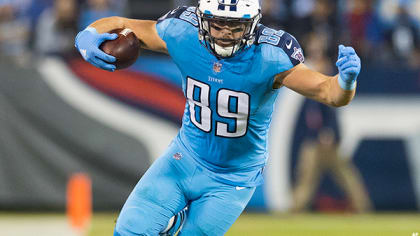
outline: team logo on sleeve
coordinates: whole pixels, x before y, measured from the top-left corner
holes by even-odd
[[[294,47],[294,51],[292,55],[290,56],[296,60],[300,61],[302,64],[304,61],[304,57],[303,52],[301,48],[298,48]]]
[[[218,62],[214,62],[213,67],[213,71],[216,73],[220,73],[222,68],[222,64]]]

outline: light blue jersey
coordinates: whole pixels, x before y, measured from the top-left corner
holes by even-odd
[[[273,30],[262,25],[258,26],[256,40],[254,44],[237,53],[231,58],[219,60],[204,46],[200,43],[194,7],[182,7],[168,13],[158,21],[157,32],[166,43],[170,55],[182,73],[183,79],[182,87],[187,100],[181,129],[174,141],[162,156],[157,159],[143,176],[130,195],[122,209],[115,228],[114,236],[131,235],[157,235],[165,229],[170,218],[187,207],[186,219],[179,236],[202,235],[224,235],[243,211],[253,194],[257,185],[262,182],[262,172],[267,160],[267,138],[273,110],[278,91],[273,88],[274,78],[277,74],[288,70],[303,61],[303,53],[297,41],[288,33]]]
[[[267,160],[267,149],[268,131],[270,126],[274,105],[279,90],[272,89],[275,75],[290,69],[304,60],[302,50],[295,38],[284,31],[276,31],[262,25],[258,26],[256,40],[254,44],[237,53],[233,57],[219,60],[205,47],[200,42],[198,32],[198,22],[194,7],[182,7],[174,10],[159,19],[157,26],[158,34],[166,43],[170,55],[182,73],[183,79],[182,88],[187,99],[182,126],[175,142],[199,164],[209,170],[209,175],[219,181],[229,184],[241,186],[255,186],[262,183],[262,172]]]

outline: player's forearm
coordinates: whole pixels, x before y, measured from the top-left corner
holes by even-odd
[[[353,98],[355,94],[355,89],[351,90],[345,90],[340,87],[338,80],[338,75],[334,76],[328,76],[313,70],[308,69],[301,72],[305,78],[311,78],[308,80],[315,84],[312,95],[308,96],[318,101],[327,105],[335,107],[339,107],[344,106],[350,103]]]
[[[132,30],[141,43],[142,48],[154,51],[167,53],[166,44],[159,36],[156,29],[156,21],[131,19],[117,16],[112,17],[103,18],[94,22],[89,26],[96,29],[98,33],[103,33],[108,32],[114,29],[123,28],[128,28]]]
[[[125,28],[124,25],[125,18],[120,17],[116,16],[112,16],[114,17],[108,17],[100,19],[92,23],[89,27],[92,27],[96,29],[96,30],[99,34],[109,32],[112,30],[121,28]]]
[[[325,100],[326,98],[325,103],[332,106],[337,107],[343,106],[349,104],[353,98],[355,94],[356,89],[350,90],[344,90],[344,89],[340,87],[338,80],[338,75],[337,75],[333,77],[329,77],[329,79],[324,82],[329,84],[323,89],[326,89],[325,93],[326,95]]]
[[[310,69],[302,64],[297,66],[288,73],[285,77],[283,81],[283,85],[307,97],[328,105],[336,107],[347,105],[351,101],[355,94],[355,90],[343,90],[340,86],[338,82],[338,76],[328,76],[318,72]]]

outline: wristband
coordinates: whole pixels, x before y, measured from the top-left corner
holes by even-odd
[[[342,80],[341,76],[338,76],[338,82],[340,87],[344,90],[354,90],[356,86],[356,80],[352,80],[350,83],[343,80]]]

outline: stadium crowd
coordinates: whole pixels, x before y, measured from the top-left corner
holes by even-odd
[[[420,65],[420,0],[262,0],[263,12],[263,23],[278,29],[283,29],[295,35],[304,48],[308,63],[326,73],[331,72],[337,51],[335,46],[340,42],[354,46],[362,59],[382,63],[405,63],[415,67]],[[152,19],[156,19],[165,12],[177,5],[196,5],[196,0],[155,0],[151,5],[150,1],[120,0],[0,0],[0,54],[15,58],[22,63],[31,59],[30,55],[67,54],[73,51],[73,40],[76,33],[98,18],[115,15]],[[377,51],[382,52],[379,57]]]

